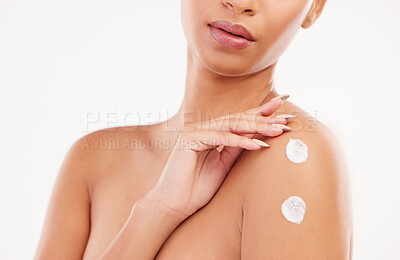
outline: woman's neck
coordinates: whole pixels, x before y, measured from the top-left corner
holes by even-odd
[[[232,77],[222,76],[204,67],[195,56],[188,48],[187,72],[184,98],[178,113],[175,114],[176,126],[181,129],[189,123],[213,119],[229,113],[235,113],[253,108],[267,102],[277,95],[274,85],[273,77],[276,63],[269,67],[263,70],[251,75]]]

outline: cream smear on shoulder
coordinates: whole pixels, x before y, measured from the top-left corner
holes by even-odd
[[[306,161],[308,156],[308,148],[306,144],[302,141],[300,139],[296,139],[288,138],[290,139],[287,145],[286,146],[286,155],[289,160],[295,163],[301,163]]]
[[[306,205],[302,198],[301,198],[297,196],[291,196],[281,204],[281,211],[283,215],[288,221],[296,224],[300,224],[303,220],[306,210]]]

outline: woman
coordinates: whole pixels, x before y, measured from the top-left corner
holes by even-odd
[[[273,75],[278,60],[300,27],[309,28],[321,14],[326,0],[304,0],[288,1],[266,0],[181,0],[181,19],[188,46],[188,56],[185,95],[178,113],[168,120],[153,125],[109,128],[92,133],[77,141],[66,156],[54,187],[35,259],[298,259],[351,259],[352,231],[351,206],[344,159],[336,138],[327,127],[315,120],[294,104],[286,100],[289,95],[278,95],[275,89]],[[291,157],[289,143],[297,139],[307,146],[306,155],[300,162]],[[301,199],[287,203],[288,197]]]

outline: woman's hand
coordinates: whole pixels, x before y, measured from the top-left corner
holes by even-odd
[[[191,124],[181,132],[158,182],[151,192],[155,195],[160,206],[167,212],[186,218],[209,202],[221,185],[234,162],[243,150],[257,150],[263,147],[251,139],[256,133],[271,137],[279,136],[283,131],[291,129],[286,126],[288,115],[281,115],[277,117],[270,117],[282,104],[288,96],[280,96],[261,106],[241,113],[227,115],[208,121]],[[219,152],[216,148],[223,144],[223,149]]]

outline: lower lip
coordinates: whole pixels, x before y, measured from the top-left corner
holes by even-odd
[[[247,47],[253,43],[254,42],[242,37],[234,35],[223,30],[218,28],[212,27],[214,26],[209,25],[210,31],[212,36],[217,42],[226,47],[228,47],[236,49],[243,49]]]

